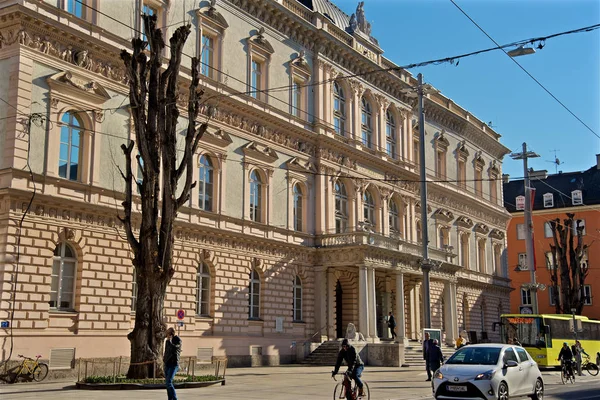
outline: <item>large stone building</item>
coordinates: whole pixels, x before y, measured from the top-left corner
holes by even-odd
[[[599,279],[600,247],[597,242],[600,236],[600,155],[596,155],[596,164],[585,171],[563,172],[549,175],[546,170],[530,172],[530,182],[535,191],[532,215],[534,238],[534,254],[536,283],[546,286],[545,290],[537,291],[537,301],[539,313],[557,314],[556,299],[553,291],[562,287],[554,288],[551,278],[556,269],[550,246],[555,244],[550,222],[557,219],[566,220],[568,212],[574,214],[574,219],[583,226],[582,237],[583,243],[589,247],[585,249],[581,265],[587,272],[583,289],[584,301],[583,315],[600,320],[600,301],[595,298],[600,291]],[[534,263],[529,263],[526,256],[526,249],[524,217],[524,183],[522,178],[503,183],[505,207],[513,215],[507,231],[509,276],[514,290],[510,296],[512,313],[532,313],[536,294],[535,285],[532,286],[530,266]],[[564,313],[569,314],[571,310],[562,308],[562,293],[558,304]]]
[[[167,37],[185,18],[193,27],[185,47],[181,83],[183,89],[189,76],[189,55],[202,58],[202,84],[211,100],[202,109],[201,121],[210,117],[210,128],[202,140],[193,171],[198,183],[176,226],[175,274],[166,299],[165,322],[174,326],[178,308],[187,312],[183,321],[184,355],[227,355],[231,365],[290,362],[304,344],[343,337],[348,323],[354,323],[374,350],[390,335],[384,324],[388,310],[397,315],[399,355],[405,340],[420,339],[423,322],[419,192],[418,131],[415,104],[402,90],[416,87],[416,78],[384,57],[360,6],[351,18],[327,0],[226,0],[210,1],[124,0],[0,0],[0,155],[0,223],[1,287],[0,320],[11,322],[11,329],[0,330],[3,359],[8,356],[12,337],[15,353],[43,354],[56,369],[72,358],[97,358],[129,355],[128,333],[134,325],[136,286],[129,248],[117,217],[124,187],[119,172],[125,161],[119,146],[133,137],[125,73],[119,54],[142,29],[140,13],[155,13]],[[448,343],[463,329],[490,340],[500,338],[491,325],[508,309],[509,281],[503,259],[508,215],[502,205],[501,160],[507,151],[494,130],[448,98],[434,92],[425,98],[428,178],[430,257],[441,265],[431,273],[432,327],[442,329]]]

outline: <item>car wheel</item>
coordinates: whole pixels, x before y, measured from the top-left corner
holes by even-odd
[[[537,379],[534,390],[534,392],[530,397],[531,399],[536,400],[543,400],[544,387],[541,379]]]
[[[509,398],[508,386],[507,385],[505,382],[501,382],[498,388],[498,400],[508,400]]]

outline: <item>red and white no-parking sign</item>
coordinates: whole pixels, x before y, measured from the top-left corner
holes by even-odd
[[[177,317],[179,320],[183,320],[185,316],[185,311],[183,309],[179,309],[177,312]]]

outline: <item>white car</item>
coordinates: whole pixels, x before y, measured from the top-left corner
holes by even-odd
[[[434,373],[433,386],[433,394],[436,399],[474,399],[472,398],[506,400],[513,397],[528,396],[535,400],[543,400],[544,383],[538,366],[525,349],[519,346],[500,344],[477,344],[464,346],[458,350]]]

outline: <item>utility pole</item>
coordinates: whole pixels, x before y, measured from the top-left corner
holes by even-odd
[[[429,259],[428,248],[428,228],[427,195],[426,169],[425,164],[425,128],[423,104],[423,76],[420,72],[418,75],[418,85],[417,89],[418,99],[419,129],[419,156],[420,176],[421,186],[420,190],[421,204],[421,220],[422,242],[422,254],[423,258],[421,263],[421,267],[423,275],[423,304],[424,328],[431,328],[430,286],[430,272],[432,266]]]
[[[536,281],[534,259],[533,241],[532,236],[533,232],[532,213],[531,190],[528,166],[528,158],[532,158],[541,157],[536,153],[531,151],[527,151],[527,144],[524,142],[522,146],[523,150],[521,153],[513,153],[509,156],[516,160],[523,159],[524,175],[524,188],[525,194],[524,217],[526,248],[526,257],[527,263],[530,273],[530,283],[526,285],[530,291],[532,303],[532,310],[533,314],[538,314],[538,302],[537,293],[538,285]]]

